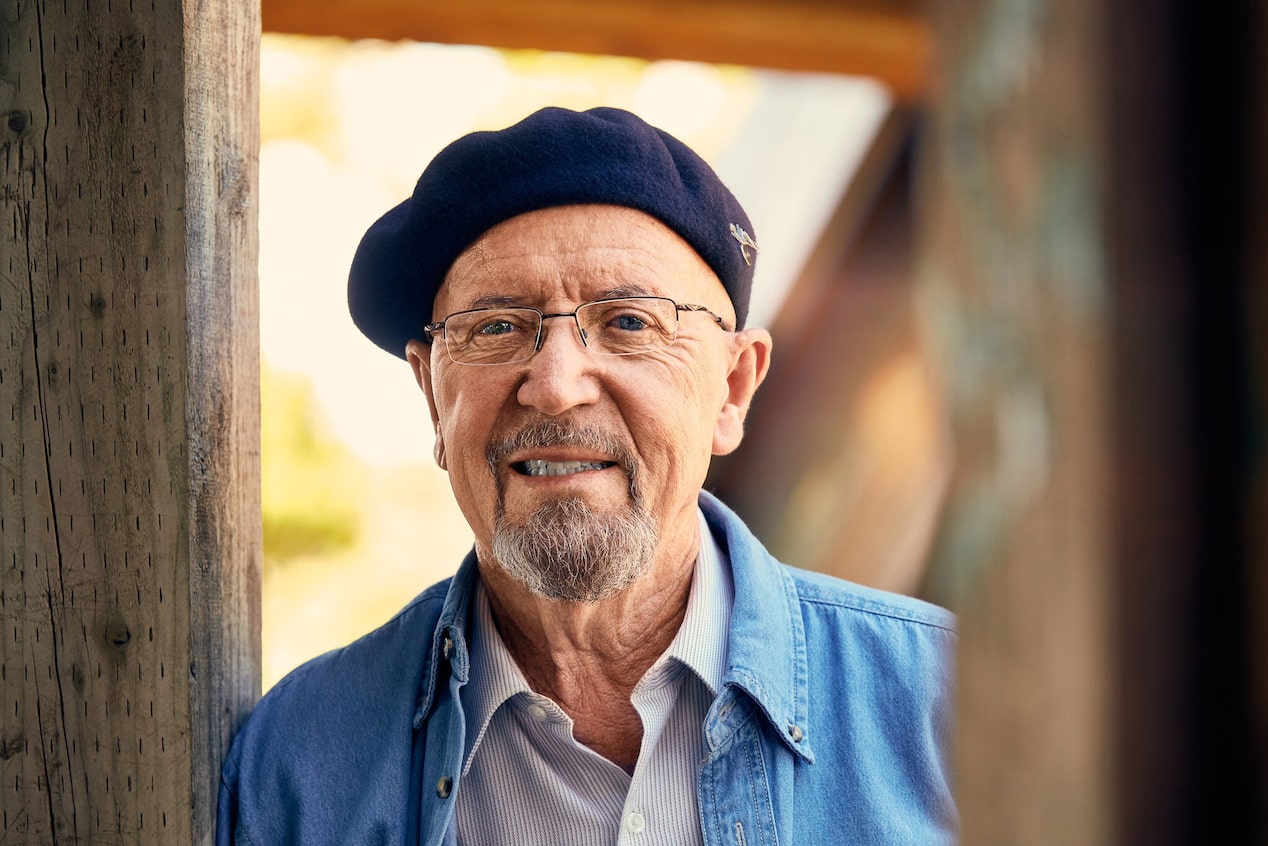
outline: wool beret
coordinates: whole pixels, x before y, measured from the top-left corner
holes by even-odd
[[[510,218],[539,209],[576,204],[613,204],[644,211],[678,233],[716,273],[731,299],[741,328],[747,315],[757,247],[749,217],[709,165],[681,141],[626,111],[607,107],[578,112],[552,107],[541,110],[508,128],[465,135],[442,150],[423,171],[411,196],[379,218],[362,237],[351,266],[348,290],[349,309],[357,327],[378,346],[404,359],[407,341],[421,336],[421,327],[430,320],[434,298],[456,258],[490,228]]]

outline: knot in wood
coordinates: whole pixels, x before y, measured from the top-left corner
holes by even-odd
[[[8,760],[18,753],[23,751],[25,747],[25,741],[22,735],[17,735],[9,739],[0,738],[0,760]]]
[[[132,635],[126,624],[119,622],[110,624],[107,628],[106,639],[108,644],[121,648],[125,646],[130,642]]]

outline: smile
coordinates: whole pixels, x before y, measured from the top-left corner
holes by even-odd
[[[599,470],[614,466],[614,462],[600,461],[589,462],[575,461],[552,461],[537,459],[514,463],[511,467],[521,474],[534,477],[549,476],[561,476],[574,474],[592,470]]]

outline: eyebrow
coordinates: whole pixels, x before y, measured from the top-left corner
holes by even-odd
[[[518,306],[525,307],[525,299],[521,297],[515,297],[507,295],[485,295],[475,299],[464,310]],[[621,286],[599,292],[593,299],[589,301],[630,297],[663,296],[652,292],[640,286]]]
[[[466,309],[491,308],[510,306],[523,306],[523,300],[519,298],[503,295],[487,295],[475,299]]]
[[[661,296],[651,292],[647,289],[637,286],[622,286],[602,292],[596,299],[605,299],[631,297],[654,296]]]

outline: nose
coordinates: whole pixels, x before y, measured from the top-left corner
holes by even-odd
[[[546,322],[543,326],[543,338],[541,346],[535,356],[526,363],[526,373],[516,396],[521,405],[549,416],[558,416],[574,408],[595,403],[599,399],[600,389],[595,366],[597,356],[592,355],[582,344],[575,321],[559,320],[553,324]]]

